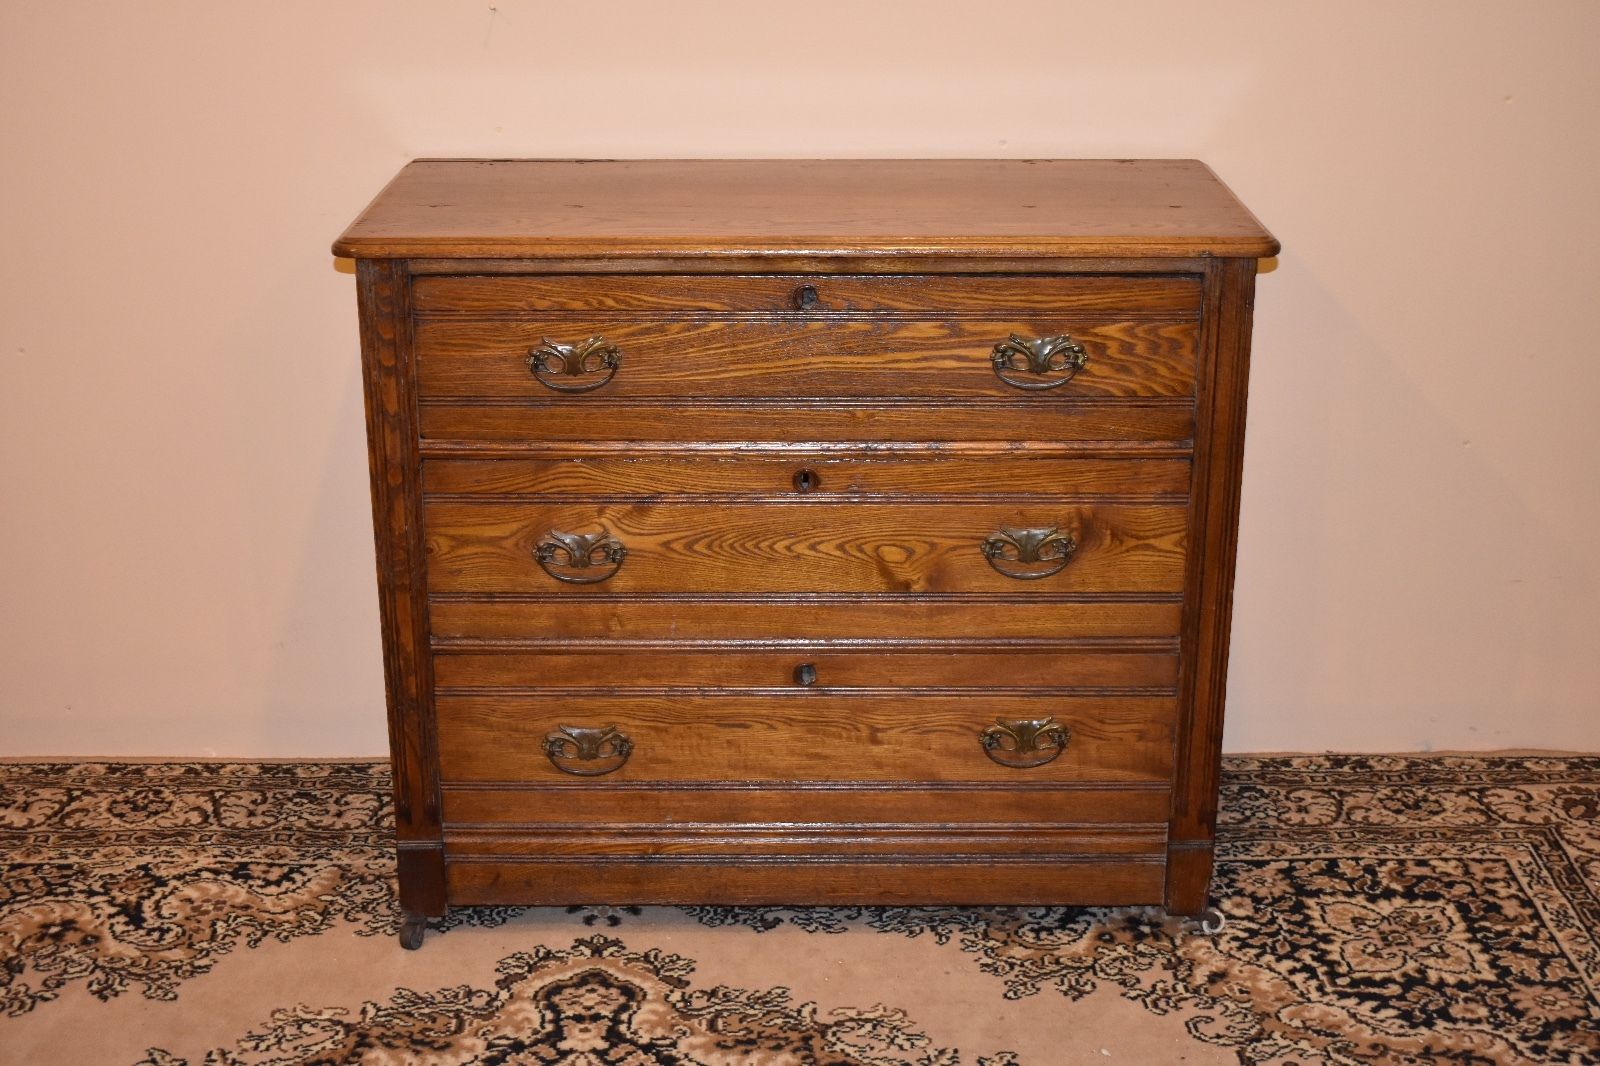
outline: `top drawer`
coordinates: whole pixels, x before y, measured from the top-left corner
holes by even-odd
[[[970,311],[1085,312],[1132,316],[1198,316],[1201,298],[1200,279],[1190,276],[1013,275],[775,276],[678,275],[504,275],[500,276],[424,276],[414,281],[413,306],[418,314],[509,315],[546,312],[901,312],[956,313]]]
[[[670,398],[730,399],[961,396],[1017,400],[1026,394],[1050,391],[1061,398],[1183,398],[1193,394],[1198,325],[1196,284],[1185,277],[1129,278],[1095,276],[829,277],[514,276],[425,278],[418,281],[416,342],[419,392],[426,399],[548,399],[563,394],[592,393],[598,401]]]

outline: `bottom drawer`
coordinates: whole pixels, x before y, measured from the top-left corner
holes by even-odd
[[[443,788],[447,889],[452,903],[569,904],[576,900],[614,904],[994,904],[1160,904],[1163,900],[1170,792],[1166,785],[981,785],[633,785],[473,786],[454,783]]]
[[[1167,782],[1171,769],[1176,701],[1170,697],[1007,694],[1001,697],[904,694],[842,695],[798,689],[783,695],[704,694],[657,696],[573,694],[541,696],[503,694],[438,696],[436,702],[441,778],[447,782],[634,782],[707,781],[711,782],[818,781]]]
[[[794,826],[813,825],[995,827],[1024,827],[1042,824],[1091,826],[1167,823],[1171,793],[1166,783],[1131,785],[944,784],[935,786],[750,784],[622,785],[613,784],[485,785],[446,782],[442,789],[442,813],[446,832],[474,829],[504,833],[521,830],[585,832],[625,826]]]
[[[1156,857],[1046,859],[915,862],[900,860],[868,861],[809,858],[727,862],[670,859],[582,860],[555,857],[526,862],[476,855],[448,855],[445,886],[451,904],[568,905],[580,900],[590,904],[853,905],[1158,905],[1164,902],[1165,864]]]

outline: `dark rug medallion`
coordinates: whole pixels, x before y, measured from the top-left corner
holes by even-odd
[[[1229,924],[1213,937],[1147,910],[991,909],[570,908],[457,910],[416,954],[396,947],[386,767],[369,764],[0,764],[0,1044],[5,1062],[208,1064],[394,1063],[726,1066],[737,1065],[1050,1066],[1081,1061],[1297,1063],[1600,1063],[1600,757],[1282,757],[1227,760],[1216,894]]]

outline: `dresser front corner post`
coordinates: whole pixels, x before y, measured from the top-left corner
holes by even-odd
[[[367,423],[378,585],[398,853],[399,902],[405,919],[399,936],[406,947],[419,946],[425,918],[445,914],[444,858],[428,630],[416,394],[412,351],[409,272],[403,259],[358,259],[357,270],[365,406]]]

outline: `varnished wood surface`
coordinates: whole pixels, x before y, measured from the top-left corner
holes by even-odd
[[[506,687],[559,690],[600,688],[782,688],[795,685],[794,670],[803,662],[817,671],[812,690],[894,687],[966,688],[1087,688],[1122,687],[1174,689],[1177,679],[1177,649],[1056,648],[1048,651],[939,651],[809,648],[801,647],[776,651],[719,649],[714,651],[605,649],[593,651],[552,650],[535,653],[452,653],[435,656],[435,689]]]
[[[335,247],[358,258],[384,637],[395,766],[402,906],[411,920],[454,902],[1163,903],[1176,914],[1204,907],[1211,868],[1255,259],[1278,245],[1202,165],[1187,161],[631,162],[428,161],[409,166]],[[1088,367],[1061,390],[1024,394],[994,379],[988,353],[1009,332],[1071,335],[1089,351]],[[623,349],[621,372],[595,394],[558,395],[533,380],[523,359],[543,337],[569,343],[601,333]],[[1025,583],[995,574],[977,546],[1002,525],[1066,527],[1081,547],[1060,575]],[[534,562],[533,546],[550,531],[589,532],[602,522],[629,547],[619,574],[601,586],[560,585]],[[618,726],[634,740],[628,764],[601,779],[564,774],[544,754],[544,736],[558,726]],[[1023,771],[991,762],[977,738],[997,716],[1063,721],[1073,738],[1056,761]],[[800,662],[817,669],[815,686],[795,684]]]
[[[361,257],[640,257],[688,252],[702,255],[801,254],[1023,256],[1272,256],[1279,245],[1204,164],[1193,160],[944,160],[635,160],[631,161],[423,160],[408,164],[334,244],[334,255]]]
[[[1056,855],[1037,861],[1002,861],[992,856],[966,861],[844,861],[821,857],[727,861],[658,859],[607,861],[595,858],[533,862],[455,855],[446,873],[452,901],[465,904],[567,905],[577,902],[598,904],[853,905],[1136,905],[1161,903],[1163,864],[1148,858],[1092,858],[1071,863]]]
[[[1185,458],[1069,459],[1054,457],[926,455],[892,458],[863,455],[772,456],[711,454],[673,457],[647,455],[507,460],[428,460],[422,467],[423,492],[437,497],[451,494],[638,497],[678,496],[719,498],[740,496],[823,499],[845,496],[896,496],[991,497],[1012,495],[1174,497],[1188,493],[1190,464]],[[794,479],[803,472],[809,472],[804,493]]]
[[[452,852],[477,857],[531,858],[684,859],[699,857],[719,859],[825,856],[829,860],[854,858],[911,857],[936,861],[987,856],[999,859],[1136,855],[1162,860],[1166,847],[1166,822],[1135,826],[1075,825],[1045,822],[1011,826],[946,827],[936,824],[931,810],[923,824],[902,826],[612,826],[603,834],[576,834],[565,828],[542,830],[523,826],[514,832],[494,829],[446,829],[446,845]]]
[[[577,281],[594,276],[693,276],[708,278],[725,275],[890,278],[900,276],[1086,276],[1097,275],[1201,277],[1213,259],[1205,254],[1177,257],[1104,256],[1054,257],[1031,255],[993,256],[897,253],[892,256],[845,252],[814,254],[806,252],[698,255],[685,250],[666,255],[614,257],[561,257],[558,262],[542,258],[497,257],[413,258],[397,261],[416,279],[450,276],[560,275]]]
[[[1172,831],[1174,860],[1168,883],[1168,906],[1176,913],[1195,914],[1206,905],[1217,810],[1232,598],[1237,541],[1255,274],[1245,263],[1229,261],[1216,263],[1209,272],[1207,349],[1211,353],[1198,407],[1205,431],[1197,447],[1194,502],[1196,535],[1190,541],[1184,639],[1189,667],[1183,682],[1185,715],[1179,731]]]
[[[1095,591],[1170,593],[1182,590],[1187,508],[1178,504],[1088,504],[1042,500],[1026,504],[842,504],[825,501],[753,504],[647,503],[504,504],[451,500],[426,504],[428,581],[432,592],[569,592],[576,596],[593,593],[746,592],[984,592],[999,593]],[[1040,580],[1016,580],[994,570],[980,550],[984,541],[1004,528],[1056,527],[1072,535],[1078,548],[1061,572]],[[604,527],[629,553],[613,577],[601,584],[562,584],[535,561],[534,552],[552,531],[587,533]]]
[[[479,827],[503,831],[525,827],[585,834],[632,826],[768,827],[805,825],[858,827],[867,832],[886,826],[1010,827],[1049,824],[1097,825],[1167,824],[1170,800],[1165,782],[1119,785],[1025,781],[1019,782],[941,783],[937,788],[909,782],[798,785],[792,782],[762,783],[621,784],[596,781],[529,784],[518,787],[457,783],[443,787],[446,828]]]
[[[982,597],[874,596],[823,597],[816,594],[697,599],[604,595],[567,596],[555,592],[534,601],[504,601],[478,596],[436,596],[429,606],[435,647],[455,646],[469,651],[477,643],[511,647],[558,643],[671,642],[748,642],[826,645],[853,642],[985,642],[991,646],[1034,641],[1177,638],[1181,606],[1175,593],[1158,602],[1108,602],[1089,599],[1065,599],[1022,588],[1014,594]]]
[[[500,315],[558,311],[650,312],[797,312],[803,285],[811,290],[812,311],[962,312],[1109,313],[1119,316],[1198,317],[1201,289],[1198,276],[1134,277],[1120,275],[978,276],[903,275],[896,276],[806,275],[709,276],[648,274],[574,277],[566,274],[470,276],[424,276],[414,282],[414,306],[418,315]]]
[[[1193,405],[1188,401],[1033,402],[1037,397],[1017,402],[953,405],[934,400],[894,404],[799,403],[609,403],[590,397],[588,402],[574,405],[569,398],[520,404],[488,404],[436,401],[423,404],[418,415],[425,449],[441,455],[440,444],[589,444],[599,452],[623,443],[631,455],[643,451],[634,442],[673,446],[686,443],[746,446],[759,443],[797,446],[839,444],[851,445],[983,443],[986,451],[1002,451],[1033,442],[1056,449],[1076,443],[1163,446],[1169,449],[1186,450],[1193,432]]]
[[[570,346],[598,336],[620,349],[621,367],[595,391],[564,396],[569,404],[637,398],[983,396],[1048,404],[1076,397],[1186,397],[1194,392],[1195,322],[1028,316],[920,318],[815,314],[737,318],[534,315],[514,320],[428,319],[417,324],[418,384],[423,397],[527,397],[545,399],[560,395],[530,373],[526,357],[547,339]],[[990,357],[996,345],[1015,335],[1028,340],[1069,335],[1087,354],[1083,371],[1049,390],[1031,393],[1007,384],[995,374]]]
[[[599,695],[573,691],[555,698],[516,694],[440,695],[437,700],[441,771],[445,782],[564,782],[578,779],[557,769],[544,754],[544,738],[560,726],[593,727],[616,726],[633,741],[633,756],[619,769],[593,781],[596,785],[646,781],[985,781],[1006,784],[1071,781],[1117,783],[1166,780],[1171,768],[1175,699],[1155,696],[1091,696],[1009,693],[989,699],[974,695],[844,694],[796,689],[785,692],[652,695]],[[1025,770],[992,762],[980,747],[980,733],[998,718],[1054,718],[1073,731],[1065,750],[1052,762]]]
[[[431,712],[432,685],[423,554],[419,458],[407,280],[402,269],[394,263],[364,262],[357,267],[363,376],[387,712],[399,861],[401,907],[408,918],[443,914],[446,906],[436,743]]]

